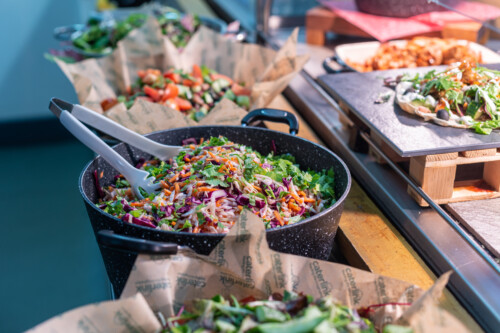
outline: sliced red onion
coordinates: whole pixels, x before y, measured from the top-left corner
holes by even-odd
[[[242,195],[238,195],[235,200],[239,205],[245,206],[249,205],[249,198],[246,197]]]
[[[192,208],[191,205],[186,205],[182,207],[177,210],[178,215],[179,214],[183,214],[187,212]]]
[[[156,227],[154,224],[147,220],[134,217],[131,214],[127,213],[122,218],[123,221],[129,223],[130,223],[130,221],[134,224],[145,226],[153,228],[157,228]]]
[[[122,198],[121,203],[125,212],[127,212],[127,213],[135,209],[128,204],[128,203],[124,198],[123,200]]]
[[[144,158],[140,158],[136,164],[135,167],[137,168],[141,168],[143,165],[145,161],[145,159]]]
[[[276,153],[277,155],[277,150],[276,145],[274,140],[271,140],[271,148],[275,155]]]
[[[227,195],[227,193],[223,190],[219,190],[211,192],[211,194],[210,198],[213,200],[217,200],[219,198],[228,196]]]
[[[173,206],[161,206],[160,208],[160,212],[161,211],[165,213],[165,217],[167,217],[171,216],[171,215],[175,209],[175,207]]]
[[[256,200],[255,203],[256,203],[256,207],[260,209],[263,209],[261,208],[265,207],[265,201],[261,200]]]
[[[287,177],[289,178],[284,178],[282,179],[283,183],[287,189],[288,189],[291,183],[292,179],[291,177]]]
[[[154,228],[156,228],[156,225],[155,225],[149,221],[143,219],[137,218],[132,216],[132,223],[143,226]]]
[[[186,14],[180,20],[181,25],[188,31],[190,32],[194,32],[195,28],[195,25],[194,18],[192,15]]]
[[[196,139],[193,137],[189,138],[188,138],[181,141],[181,144],[184,145],[195,144],[196,146],[197,142]]]

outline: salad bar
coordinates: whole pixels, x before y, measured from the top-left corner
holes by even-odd
[[[77,101],[50,98],[51,119],[93,152],[74,187],[88,215],[89,233],[100,253],[95,260],[103,269],[110,292],[108,301],[76,308],[35,326],[31,332],[170,332],[174,333],[235,332],[350,332],[354,333],[493,332],[500,326],[500,273],[495,222],[480,224],[500,198],[500,78],[498,54],[474,41],[408,33],[404,40],[336,45],[347,37],[334,36],[334,45],[314,46],[304,44],[295,20],[270,16],[271,2],[254,3],[259,24],[255,32],[235,4],[196,0],[196,4],[173,5],[185,12],[154,2],[122,10],[122,3],[97,2],[114,9],[91,14],[85,23],[56,27],[53,34],[63,48],[46,55],[47,63],[63,73],[76,93]],[[357,9],[331,7],[336,16],[353,10],[367,20],[384,20]],[[426,18],[400,18],[408,24],[427,24]],[[451,12],[440,11],[443,21],[454,17]],[[62,155],[57,158],[62,161],[73,157]]]

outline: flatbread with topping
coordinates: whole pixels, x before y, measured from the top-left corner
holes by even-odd
[[[493,129],[500,128],[500,72],[482,67],[477,66],[465,61],[454,65],[443,71],[439,72],[435,70],[430,71],[423,76],[419,74],[413,77],[403,75],[396,87],[396,102],[405,111],[442,126],[448,126],[460,128],[473,128],[478,134],[490,134]]]

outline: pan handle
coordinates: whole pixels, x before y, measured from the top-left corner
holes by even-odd
[[[297,119],[295,115],[289,112],[277,109],[261,108],[249,112],[241,121],[241,126],[248,126],[252,122],[256,120],[264,120],[283,123],[288,124],[290,128],[289,131],[291,135],[297,135],[299,128],[299,124]]]
[[[100,230],[97,234],[97,242],[101,245],[110,248],[122,251],[144,254],[177,254],[179,248],[177,244],[173,243],[168,243],[146,240],[123,235],[119,235],[110,230]]]
[[[327,58],[323,61],[322,65],[325,71],[332,74],[344,72],[351,72],[353,71],[345,62],[335,55],[332,56]],[[335,62],[341,67],[338,69],[334,68],[330,66],[330,62]]]

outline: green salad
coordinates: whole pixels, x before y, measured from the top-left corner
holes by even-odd
[[[333,169],[318,172],[311,170],[301,170],[291,155],[275,155],[274,142],[270,142],[273,152],[265,156],[249,147],[232,142],[224,137],[212,137],[198,144],[193,137],[182,142],[190,151],[184,151],[174,158],[168,161],[153,160],[140,162],[138,167],[145,170],[161,184],[162,190],[158,193],[154,193],[141,200],[135,197],[128,182],[121,175],[117,175],[115,184],[104,188],[98,188],[102,198],[97,205],[104,211],[117,217],[125,222],[164,230],[197,233],[227,233],[237,220],[244,208],[249,209],[263,220],[267,228],[274,228],[296,223],[320,212],[335,203],[334,178]]]
[[[219,295],[209,299],[202,299],[194,301],[194,309],[189,312],[182,309],[177,316],[164,320],[164,333],[194,333],[223,332],[230,333],[234,332],[263,333],[305,333],[309,332],[320,333],[377,333],[373,324],[369,319],[361,317],[356,310],[347,307],[339,304],[329,296],[314,301],[313,296],[308,296],[285,292],[283,296],[279,294],[273,294],[268,300],[256,300],[252,296],[239,301],[234,297],[228,300]],[[382,333],[410,333],[414,331],[410,328],[393,325],[386,325]]]
[[[87,23],[87,29],[72,40],[74,46],[88,54],[108,54],[115,48],[118,42],[126,36],[133,30],[142,26],[147,18],[147,14],[141,13],[132,13],[127,18],[114,22],[114,24],[104,24],[99,19],[91,18]],[[199,17],[195,15],[183,14],[175,11],[171,11],[163,14],[158,13],[156,17],[164,35],[168,37],[173,44],[179,49],[185,48],[192,35],[199,27],[201,23]]]

